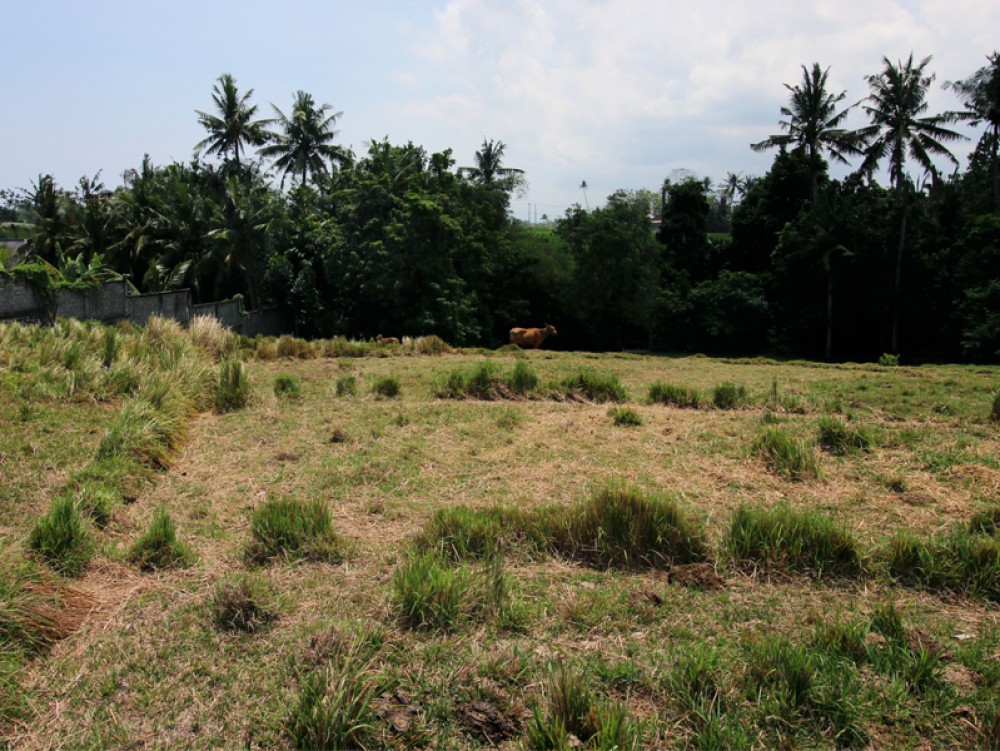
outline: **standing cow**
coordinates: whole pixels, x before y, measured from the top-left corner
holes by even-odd
[[[546,324],[545,328],[525,328],[515,327],[510,330],[510,343],[523,347],[539,348],[544,341],[548,336],[557,334],[555,327],[550,324]]]

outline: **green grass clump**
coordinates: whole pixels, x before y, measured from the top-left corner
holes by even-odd
[[[701,398],[699,392],[695,389],[656,381],[649,387],[648,398],[650,402],[688,408],[698,408]]]
[[[961,526],[925,541],[908,532],[900,532],[891,540],[883,554],[890,574],[899,581],[924,587],[933,590],[948,590],[994,601],[1000,601],[1000,538],[995,534],[973,533]]]
[[[219,629],[227,631],[240,631],[248,633],[255,633],[270,625],[277,617],[273,594],[265,580],[253,575],[244,574],[229,578],[217,583],[213,590],[210,603],[213,621]]]
[[[967,529],[972,534],[980,533],[990,535],[995,535],[1000,528],[1000,503],[995,503],[973,514],[969,521]]]
[[[137,399],[128,402],[114,419],[106,431],[97,451],[98,460],[118,458],[137,461],[155,469],[164,469],[171,465],[173,455],[180,446],[186,435],[187,409],[173,405],[162,409],[147,401]]]
[[[507,385],[513,393],[523,396],[527,395],[536,390],[538,385],[538,377],[530,365],[523,361],[518,361],[507,379]]]
[[[357,387],[356,377],[352,374],[345,374],[338,377],[336,383],[336,395],[340,397],[356,395]]]
[[[447,631],[453,630],[461,619],[463,603],[473,597],[466,569],[456,569],[437,553],[421,553],[412,556],[397,568],[392,581],[395,608],[403,624],[410,628]]]
[[[359,638],[346,654],[338,654],[330,665],[305,675],[301,681],[297,702],[286,722],[287,731],[296,749],[320,750],[359,749],[369,748],[378,717],[373,704],[375,698],[392,686],[376,672],[376,650],[371,639]]]
[[[517,362],[510,373],[504,374],[496,363],[486,360],[475,364],[468,372],[460,369],[451,371],[434,386],[434,393],[438,398],[497,400],[528,396],[537,388],[538,379],[533,369],[526,362]]]
[[[795,511],[784,504],[772,509],[757,509],[743,504],[734,515],[724,543],[730,557],[737,565],[752,566],[762,565],[771,570],[791,572],[810,572],[820,575],[854,576],[862,573],[862,562],[859,544],[848,531],[828,517],[812,511]]]
[[[316,500],[306,503],[294,500],[270,499],[252,513],[251,521],[252,540],[248,549],[248,556],[252,561],[263,562],[277,558],[338,562],[344,557],[344,544],[333,529],[329,509],[322,501]]]
[[[399,396],[401,390],[399,377],[390,375],[381,377],[376,379],[372,387],[372,393],[378,396],[386,398],[394,398]]]
[[[564,379],[559,383],[559,391],[565,396],[572,399],[583,399],[589,401],[601,403],[608,402],[623,402],[627,400],[627,391],[615,374],[601,374],[587,369],[583,369]]]
[[[77,575],[85,568],[93,553],[94,546],[76,500],[68,493],[56,498],[50,511],[36,522],[29,536],[29,546],[41,556],[49,566],[58,572],[70,576]]]
[[[615,703],[599,703],[580,675],[559,664],[550,671],[544,701],[534,707],[527,733],[527,747],[540,751],[559,751],[570,748],[569,737],[574,736],[583,748],[600,749],[635,749],[639,740],[639,728],[629,717],[625,706]]]
[[[568,509],[561,514],[543,514],[542,518],[550,527],[551,544],[563,555],[597,566],[638,567],[667,567],[671,565],[706,560],[707,550],[703,533],[680,509],[674,500],[666,496],[648,495],[636,489],[622,485],[612,485],[597,492],[585,503],[578,507]]]
[[[749,400],[746,388],[742,384],[738,385],[727,381],[716,386],[713,391],[713,403],[717,409],[737,409],[746,405]]]
[[[863,452],[870,452],[876,442],[869,431],[860,427],[849,426],[836,418],[829,416],[824,416],[819,419],[818,428],[819,434],[818,441],[819,445],[831,453],[841,455]]]
[[[177,539],[175,525],[166,510],[161,508],[156,513],[150,527],[131,547],[128,554],[129,561],[137,565],[144,571],[153,571],[170,568],[190,566],[194,559],[194,554],[186,545]]]
[[[297,399],[301,397],[301,385],[299,379],[292,375],[283,373],[276,376],[273,385],[274,394],[279,398],[292,399]]]
[[[991,413],[990,414],[990,420],[994,422],[1000,422],[1000,390],[997,390],[993,396]]]
[[[249,403],[251,389],[244,365],[238,358],[221,361],[219,368],[219,377],[215,394],[215,410],[222,413],[233,411],[244,408]]]
[[[795,439],[786,431],[778,427],[770,426],[764,429],[752,446],[753,452],[761,456],[771,470],[795,480],[819,477],[819,461],[808,444],[803,441]]]
[[[76,500],[79,511],[91,519],[98,528],[104,529],[110,521],[113,507],[120,496],[113,489],[101,483],[87,483],[82,485],[76,493]]]
[[[415,539],[415,545],[421,551],[436,552],[453,561],[484,560],[495,554],[518,548],[530,552],[543,548],[545,544],[545,537],[538,520],[534,515],[516,508],[493,507],[486,509],[474,509],[462,506],[450,506],[438,510],[426,526]]]
[[[609,415],[612,419],[614,425],[622,427],[635,427],[643,425],[642,417],[633,409],[621,407],[614,407],[609,410]]]

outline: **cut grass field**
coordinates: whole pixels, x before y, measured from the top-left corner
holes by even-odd
[[[996,748],[1000,742],[1000,601],[997,521],[1000,504],[1000,424],[991,418],[1000,368],[948,366],[902,367],[552,352],[457,351],[405,342],[392,351],[359,343],[237,342],[216,331],[120,330],[109,356],[107,329],[62,322],[52,331],[0,325],[0,654],[0,743],[13,748],[571,748],[944,748]],[[83,563],[61,568],[31,543],[35,527],[66,497],[75,498],[88,545]],[[182,564],[143,565],[140,542],[162,527],[161,538],[185,551]],[[782,451],[762,452],[761,436],[785,435],[797,462],[805,451],[815,472],[786,470]],[[663,397],[665,384],[703,399],[680,406]],[[88,504],[93,497],[112,499],[102,525]],[[236,349],[245,361],[239,379],[231,369]],[[714,404],[718,389],[740,397]],[[299,387],[291,399],[279,380]],[[614,415],[633,414],[625,430]]]

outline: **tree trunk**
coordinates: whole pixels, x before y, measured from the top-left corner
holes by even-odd
[[[901,204],[902,215],[895,270],[891,342],[891,352],[898,355],[898,328],[901,292],[901,268],[905,242],[908,212],[905,202]]]
[[[832,357],[833,303],[833,282],[832,269],[827,271],[827,321],[826,332],[825,355],[826,360],[830,361]]]

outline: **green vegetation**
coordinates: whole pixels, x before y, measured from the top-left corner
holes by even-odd
[[[849,426],[837,419],[829,416],[823,416],[818,423],[819,433],[818,442],[821,447],[833,454],[840,455],[871,451],[875,444],[875,440],[869,431],[862,427]]]
[[[650,386],[648,396],[650,402],[683,407],[697,408],[700,403],[700,395],[696,390],[686,387],[667,384],[658,381]]]
[[[177,539],[175,526],[168,513],[162,508],[156,512],[149,528],[131,547],[128,554],[128,559],[145,571],[155,571],[166,568],[190,566],[195,555],[187,546]]]
[[[609,415],[612,419],[613,425],[625,427],[637,427],[642,425],[643,421],[641,415],[631,408],[618,407],[614,407],[609,411]]]
[[[227,412],[243,408],[247,405],[250,395],[250,386],[243,363],[237,359],[223,361],[219,365],[219,380],[216,393],[215,406],[218,412]]]
[[[297,399],[301,397],[301,384],[297,378],[287,373],[282,373],[275,377],[273,388],[275,396],[284,399]]]
[[[255,633],[269,626],[277,617],[273,593],[265,580],[250,574],[243,574],[219,581],[213,589],[210,604],[213,620],[217,627],[226,631],[240,631],[248,633]]]
[[[300,558],[320,561],[339,562],[344,556],[344,544],[333,529],[331,516],[328,507],[320,500],[305,502],[289,499],[272,498],[253,511],[251,518],[252,541],[248,549],[248,556],[252,561],[263,562],[278,558],[294,560]]]
[[[731,382],[725,382],[716,386],[713,391],[713,403],[716,408],[723,409],[737,409],[747,405],[749,401],[749,398],[745,386],[735,384]]]
[[[62,495],[55,500],[49,512],[37,520],[31,532],[29,544],[54,570],[70,576],[79,574],[85,568],[93,553],[93,543],[76,501],[70,495]]]
[[[767,427],[754,441],[752,450],[761,457],[772,471],[795,480],[819,477],[819,461],[809,445],[803,441],[795,438],[786,430],[776,427]]]
[[[376,379],[372,386],[372,393],[378,396],[386,398],[395,398],[399,396],[401,388],[399,378],[393,374]]]

